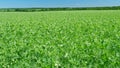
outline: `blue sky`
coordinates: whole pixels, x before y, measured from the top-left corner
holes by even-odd
[[[0,8],[18,8],[33,7],[86,7],[101,6],[120,6],[120,0],[0,0]]]

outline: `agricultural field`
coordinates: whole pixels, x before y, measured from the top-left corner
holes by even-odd
[[[120,11],[118,10],[99,10],[101,11],[95,10],[86,10],[82,11],[56,11],[36,12],[0,12],[0,68],[119,68],[120,66]]]

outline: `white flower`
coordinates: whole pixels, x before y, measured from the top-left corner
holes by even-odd
[[[62,65],[58,62],[56,62],[55,65],[57,68],[61,66]]]

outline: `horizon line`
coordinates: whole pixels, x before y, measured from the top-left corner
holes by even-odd
[[[85,7],[87,6],[80,7],[76,6],[76,7],[75,6],[71,7],[9,7],[7,8],[8,7],[2,8],[0,8],[1,9],[12,9],[21,8],[94,8],[99,7],[97,8],[102,7],[120,7],[120,5],[118,6],[91,6]]]

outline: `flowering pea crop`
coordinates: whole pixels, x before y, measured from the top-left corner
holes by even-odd
[[[0,68],[102,68],[100,67],[107,68],[119,68],[120,66],[120,11],[114,10],[107,10],[95,11],[91,10],[89,11],[56,11],[36,12],[1,12],[0,15]]]

